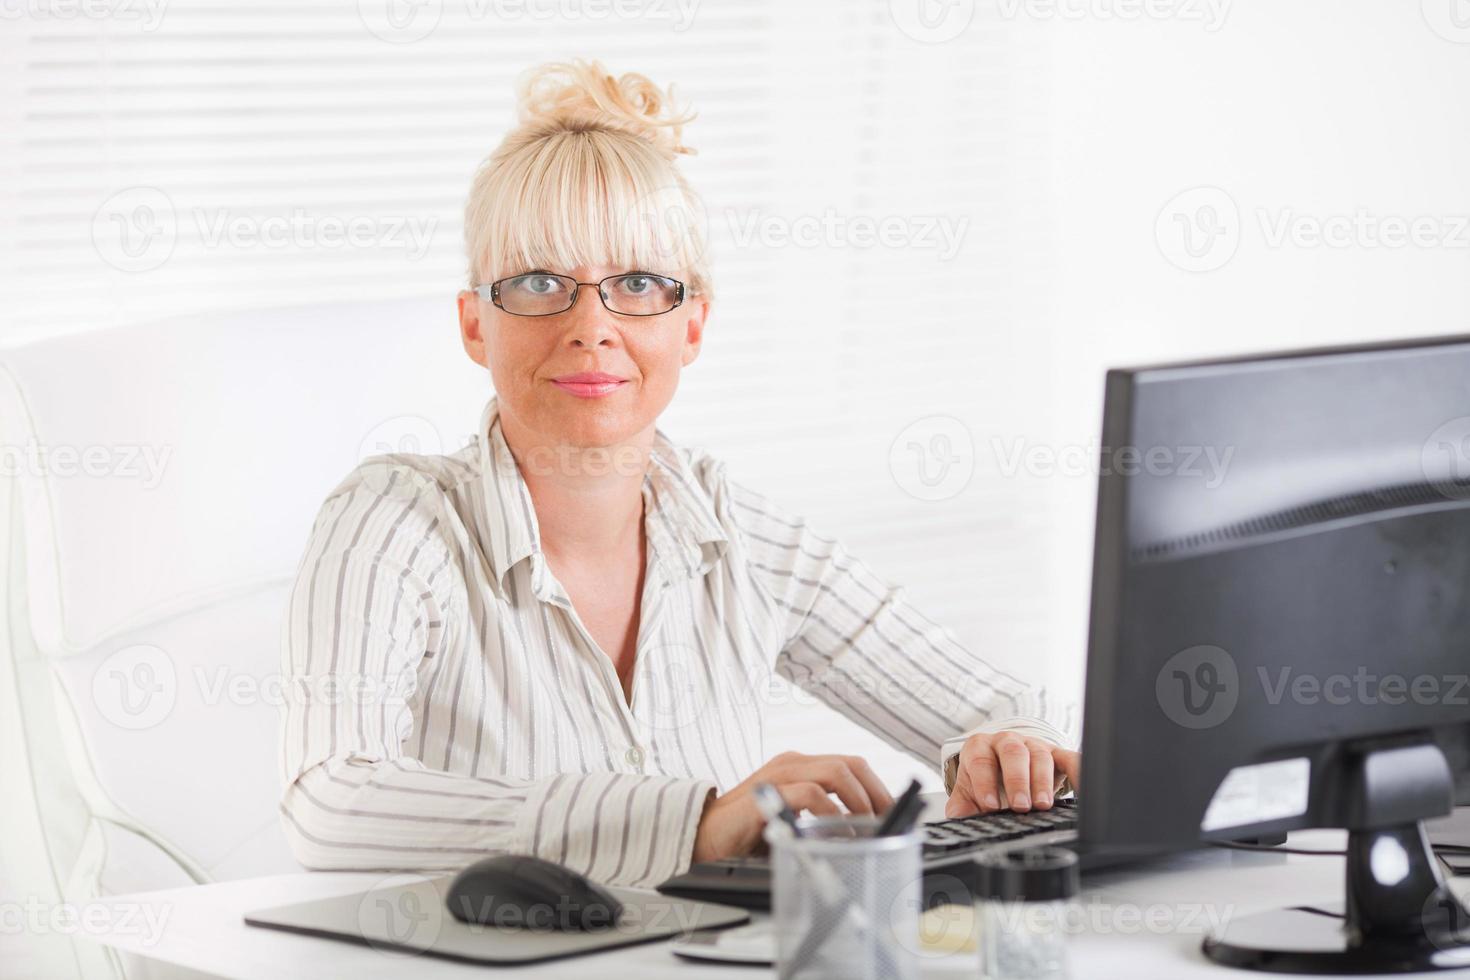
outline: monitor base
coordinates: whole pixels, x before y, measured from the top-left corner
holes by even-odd
[[[1385,974],[1470,968],[1470,914],[1443,883],[1421,824],[1403,827],[1350,833],[1348,850],[1349,910],[1299,907],[1257,914],[1231,922],[1222,933],[1206,940],[1202,949],[1208,958],[1221,965],[1268,972],[1302,974]]]
[[[1420,817],[1439,815],[1453,808],[1453,784],[1443,752],[1434,744],[1411,745],[1366,746],[1355,755],[1343,788],[1349,829],[1345,860],[1345,908],[1341,912],[1300,907],[1251,916],[1230,924],[1221,935],[1208,938],[1202,947],[1206,956],[1223,965],[1270,972],[1309,974],[1378,974],[1470,968],[1470,914],[1445,884]]]

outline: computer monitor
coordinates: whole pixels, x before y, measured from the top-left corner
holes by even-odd
[[[1081,839],[1114,850],[1147,852],[1315,827],[1348,828],[1346,906],[1340,918],[1300,910],[1237,921],[1229,934],[1207,940],[1205,954],[1222,964],[1290,972],[1386,972],[1470,966],[1463,910],[1446,890],[1419,822],[1451,811],[1457,778],[1462,799],[1470,788],[1470,336],[1109,371],[1106,384],[1085,710]]]

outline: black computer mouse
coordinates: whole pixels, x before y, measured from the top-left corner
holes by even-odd
[[[607,928],[616,923],[623,909],[622,902],[582,875],[556,863],[527,855],[501,855],[477,861],[457,874],[451,883],[445,900],[452,915],[462,922],[504,927],[586,931]]]

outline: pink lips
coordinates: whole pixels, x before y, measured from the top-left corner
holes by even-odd
[[[552,383],[575,396],[585,398],[596,398],[605,396],[617,390],[626,384],[626,380],[604,372],[581,372],[562,376],[552,379]]]

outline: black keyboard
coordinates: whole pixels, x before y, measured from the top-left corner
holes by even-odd
[[[1077,809],[1074,801],[1070,798],[1056,801],[1052,809],[1031,811],[1024,813],[1003,812],[926,823],[923,856],[927,859],[997,843],[1012,841],[1045,832],[1076,829]]]
[[[1014,813],[1009,811],[929,822],[924,825],[925,837],[922,846],[922,859],[926,869],[961,860],[967,853],[1048,833],[1076,830],[1078,811],[1074,799],[1057,800],[1051,810]],[[658,886],[658,891],[671,895],[756,909],[769,909],[770,865],[768,856],[751,856],[693,864],[685,874],[669,879]]]

